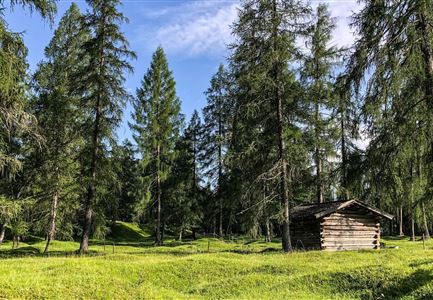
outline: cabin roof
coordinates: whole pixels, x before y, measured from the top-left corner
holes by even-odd
[[[381,218],[385,218],[390,220],[394,218],[392,215],[385,212],[377,208],[368,205],[364,203],[354,199],[350,200],[318,203],[308,203],[302,204],[292,208],[291,215],[292,220],[297,221],[307,219],[320,219],[331,214],[336,212],[341,209],[354,205],[364,208]]]

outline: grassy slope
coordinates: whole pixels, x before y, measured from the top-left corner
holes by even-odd
[[[92,254],[85,257],[65,256],[72,255],[72,251],[78,248],[78,244],[71,242],[54,242],[50,257],[42,257],[39,253],[44,247],[43,241],[21,245],[20,249],[12,252],[7,242],[0,252],[0,298],[56,298],[145,299],[163,298],[168,299],[222,299],[367,299],[433,299],[433,241],[427,242],[425,251],[421,242],[412,243],[405,240],[385,240],[387,246],[398,245],[399,249],[388,249],[377,251],[319,252],[298,252],[287,255],[279,253],[279,241],[267,244],[258,241],[247,243],[240,241],[221,241],[214,239],[203,239],[182,244],[168,240],[166,247],[150,247],[152,240],[148,233],[131,224],[121,223],[115,230],[115,253],[108,242],[104,252],[104,245],[95,241],[91,247]],[[211,252],[207,254],[208,240]]]

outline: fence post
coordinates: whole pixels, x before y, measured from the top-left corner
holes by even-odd
[[[210,251],[210,240],[208,240],[207,252],[209,253]]]

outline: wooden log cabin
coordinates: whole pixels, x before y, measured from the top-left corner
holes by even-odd
[[[344,201],[328,202],[317,204],[304,204],[294,207],[291,214],[291,233],[292,245],[298,249],[318,249],[334,251],[341,250],[380,249],[380,221],[384,219],[392,220],[394,216],[356,200],[348,200]]]

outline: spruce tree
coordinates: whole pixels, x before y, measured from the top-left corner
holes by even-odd
[[[224,205],[223,184],[225,168],[224,160],[228,145],[232,115],[232,107],[233,102],[229,97],[229,75],[221,63],[217,73],[211,78],[211,85],[206,92],[207,100],[207,104],[203,110],[204,119],[203,138],[202,168],[206,171],[206,175],[214,187],[218,210],[215,215],[218,216],[218,232],[219,236],[223,236],[223,211]]]
[[[132,116],[134,121],[131,125],[133,132],[133,136],[142,157],[141,165],[145,188],[143,195],[145,202],[152,200],[152,204],[155,204],[155,245],[162,245],[161,213],[162,209],[162,203],[167,200],[162,189],[163,184],[167,179],[171,172],[172,163],[175,157],[175,145],[179,135],[180,117],[180,102],[176,94],[175,82],[171,72],[163,49],[160,46],[153,55],[151,65],[144,77],[142,81],[141,86],[137,91],[137,96],[134,102],[134,112]]]
[[[36,100],[32,104],[35,116],[37,117],[41,133],[44,138],[44,144],[42,148],[36,147],[35,159],[37,166],[33,184],[37,185],[51,200],[51,206],[48,220],[46,245],[44,253],[48,251],[49,244],[54,238],[56,227],[59,203],[61,199],[74,197],[74,184],[77,174],[76,154],[80,139],[78,124],[81,114],[77,108],[79,98],[72,93],[72,83],[71,76],[80,64],[78,57],[80,47],[88,37],[88,33],[81,30],[81,14],[77,5],[72,4],[60,21],[53,38],[45,50],[46,60],[40,63],[35,75],[35,90],[38,95]],[[36,174],[45,174],[42,178]],[[77,188],[75,184],[75,193]]]
[[[83,95],[81,99],[81,106],[84,111],[84,119],[83,124],[85,141],[86,145],[83,150],[82,157],[83,175],[85,179],[86,193],[84,197],[84,219],[82,236],[79,253],[87,252],[92,223],[93,211],[97,196],[97,189],[101,160],[106,154],[106,147],[112,138],[114,130],[120,123],[123,108],[129,96],[123,85],[125,78],[124,71],[132,72],[132,68],[129,62],[130,58],[135,58],[135,53],[130,51],[128,43],[120,29],[120,25],[128,20],[117,10],[120,0],[88,0],[91,11],[86,14],[83,21],[83,30],[91,32],[91,37],[84,43],[80,57],[83,64],[74,76],[75,92],[79,95]]]

